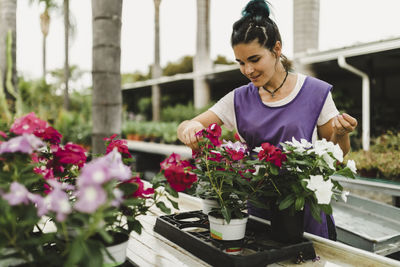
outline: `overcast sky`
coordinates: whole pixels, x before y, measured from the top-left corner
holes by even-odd
[[[355,43],[372,41],[400,36],[400,0],[320,0],[320,36],[319,44],[320,50],[324,50],[351,45]],[[124,0],[122,19],[121,50],[121,71],[124,73],[136,71],[147,72],[149,65],[154,61],[154,13],[153,0]],[[196,0],[162,0],[160,11],[161,57],[162,67],[169,61],[175,61],[185,55],[193,55],[195,51],[196,19]],[[41,76],[42,48],[42,39],[40,30],[39,15],[44,7],[36,4],[29,5],[29,0],[18,0],[17,17],[17,67],[19,72],[32,78]],[[233,61],[233,54],[229,41],[233,22],[240,18],[240,12],[249,0],[211,0],[211,55],[213,59],[220,54],[225,56]],[[78,65],[83,70],[90,71],[92,50],[91,0],[70,0],[70,8],[76,27],[76,34],[70,45],[70,64]],[[61,11],[56,11],[51,14],[51,21],[47,44],[47,66],[48,70],[62,67],[64,63],[64,44],[63,19]],[[290,58],[293,53],[293,18],[293,0],[270,0],[273,6],[273,15],[282,35],[284,53]]]

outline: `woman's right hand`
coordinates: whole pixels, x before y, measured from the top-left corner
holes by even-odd
[[[197,150],[199,148],[198,143],[200,139],[200,137],[195,135],[197,134],[196,133],[205,128],[201,122],[195,120],[191,120],[189,121],[185,121],[180,124],[177,131],[177,134],[180,141],[189,147],[193,150]]]

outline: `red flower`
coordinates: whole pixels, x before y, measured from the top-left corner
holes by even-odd
[[[80,146],[72,143],[68,143],[62,148],[60,147],[54,154],[57,159],[57,161],[61,163],[62,164],[75,164],[81,167],[85,164],[86,160],[86,153],[85,155],[86,150]]]
[[[37,130],[44,130],[47,126],[48,125],[46,121],[41,120],[37,118],[34,112],[32,112],[22,117],[16,119],[10,129],[10,132],[12,132],[18,135],[22,135],[22,134],[26,133],[30,134]]]
[[[164,170],[171,166],[177,166],[180,160],[180,155],[175,153],[172,153],[170,156],[160,163],[160,166],[162,170]]]
[[[106,154],[110,153],[114,148],[117,148],[120,153],[121,153],[122,157],[127,158],[132,158],[127,145],[127,141],[125,140],[114,140],[114,139],[117,135],[118,134],[114,134],[108,138],[104,138],[105,141],[110,142],[107,147],[106,150]]]
[[[154,190],[155,189],[151,188],[144,189],[144,184],[138,176],[136,176],[127,181],[127,183],[135,183],[138,185],[138,189],[133,193],[133,197],[138,198],[148,198],[152,197],[150,195],[154,194]]]
[[[238,133],[236,132],[235,131],[234,138],[236,141],[241,141],[241,140]]]
[[[238,151],[228,148],[226,148],[226,150],[229,154],[231,156],[232,160],[237,161],[243,159],[245,154],[244,153],[243,151]]]
[[[208,161],[209,160],[217,162],[221,162],[223,158],[221,154],[220,153],[216,153],[212,151],[210,151],[210,156],[208,157]]]
[[[38,129],[34,131],[34,135],[44,140],[44,141],[48,141],[53,144],[59,144],[61,141],[62,136],[57,130],[52,127],[48,127],[44,129]]]
[[[184,167],[175,165],[176,166],[171,166],[166,169],[165,168],[164,175],[168,182],[173,189],[178,192],[184,191],[185,189],[190,188],[193,183],[197,181],[197,176],[193,173],[187,171],[186,172]]]
[[[282,163],[282,162],[286,160],[286,155],[282,153],[282,151],[278,148],[268,143],[264,143],[261,145],[262,149],[258,154],[258,158],[260,161],[264,160],[268,162],[270,162],[279,167],[281,167]]]

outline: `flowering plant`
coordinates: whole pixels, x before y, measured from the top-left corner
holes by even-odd
[[[356,169],[354,161],[349,160],[346,166],[343,162],[343,152],[339,146],[325,140],[327,139],[318,140],[314,145],[303,139],[299,141],[292,137],[292,141],[288,141],[282,144],[282,155],[281,167],[279,172],[266,173],[270,182],[264,190],[272,192],[276,200],[280,210],[289,208],[293,211],[303,209],[306,203],[310,209],[312,215],[317,221],[321,221],[320,214],[321,210],[328,214],[332,214],[332,208],[330,204],[332,198],[336,199],[336,196],[340,194],[345,201],[348,192],[344,191],[342,186],[336,181],[331,178],[332,175],[339,175],[351,178],[355,178]],[[265,142],[261,147],[254,150],[258,153],[259,161],[264,155],[270,145]],[[279,149],[274,152],[280,154]],[[275,160],[272,156],[269,160]]]
[[[137,218],[140,214],[145,214],[154,204],[167,214],[171,211],[160,199],[165,193],[161,186],[167,183],[166,179],[159,179],[155,185],[148,186],[136,175],[132,174],[130,167],[124,164],[132,158],[124,141],[115,140],[116,134],[104,140],[108,143],[106,155],[97,157],[87,163],[87,152],[78,145],[71,143],[60,145],[61,134],[45,122],[36,117],[33,112],[14,121],[8,133],[0,131],[0,205],[0,259],[11,257],[22,259],[26,262],[33,262],[37,265],[76,266],[80,265],[91,266],[101,266],[103,261],[102,253],[106,253],[105,244],[110,244],[115,241],[117,232],[128,238],[131,231],[141,232],[141,225]],[[167,198],[177,209],[177,204],[172,198]],[[166,186],[172,192],[173,188]]]
[[[221,127],[214,123],[196,134],[202,138],[199,144],[200,150],[192,152],[196,164],[196,168],[192,168],[192,172],[196,174],[198,178],[196,191],[198,196],[215,200],[219,203],[219,208],[212,209],[229,223],[232,218],[243,218],[244,214],[243,212],[247,207],[247,201],[248,201],[259,207],[265,207],[265,204],[259,201],[259,196],[264,195],[263,188],[268,181],[266,176],[253,174],[256,170],[246,145],[238,140],[236,142],[221,140]],[[265,164],[265,170],[272,173],[275,169],[274,164]]]

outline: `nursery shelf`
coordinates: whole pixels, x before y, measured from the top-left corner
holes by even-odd
[[[127,140],[127,143],[129,150],[138,151],[148,153],[159,154],[163,155],[168,156],[173,153],[175,153],[181,155],[181,157],[186,158],[191,158],[192,154],[192,150],[188,147],[182,145],[160,144],[162,143],[147,142],[139,141]]]

